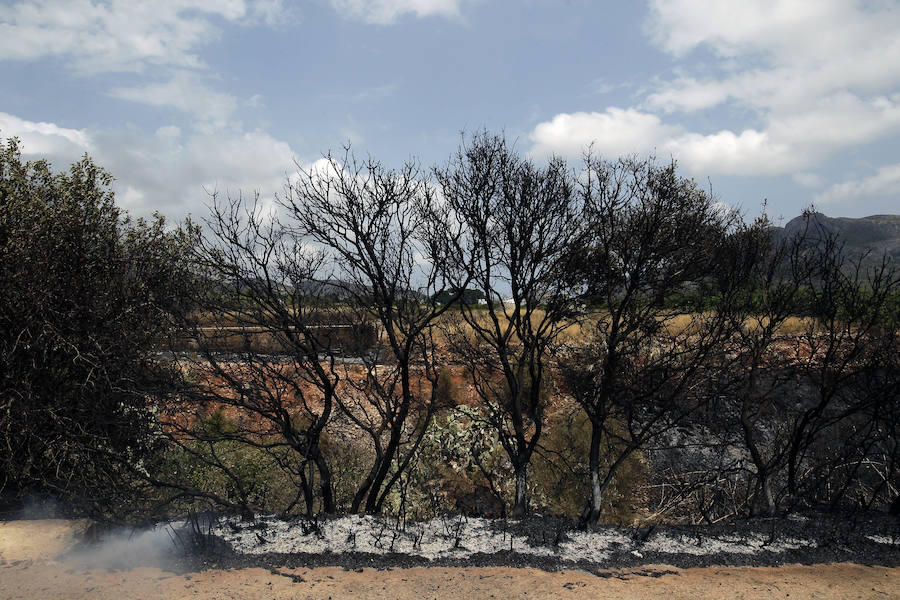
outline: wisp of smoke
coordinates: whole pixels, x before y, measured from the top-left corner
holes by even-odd
[[[178,539],[169,525],[160,525],[146,529],[119,528],[103,532],[95,540],[82,542],[65,555],[62,560],[74,568],[87,569],[123,570],[138,567],[167,567],[183,550],[178,543]]]
[[[21,501],[21,505],[10,511],[7,518],[11,520],[28,520],[49,519],[64,518],[65,512],[59,502],[52,498],[33,495],[29,495]]]

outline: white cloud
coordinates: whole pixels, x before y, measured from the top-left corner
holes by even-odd
[[[103,73],[134,72],[141,77],[134,83],[107,90],[109,96],[157,107],[170,107],[190,116],[185,127],[169,125],[149,134],[136,127],[120,130],[98,129],[84,130],[72,129],[52,123],[37,123],[0,112],[0,135],[22,137],[24,154],[48,157],[56,168],[64,168],[86,151],[115,177],[118,202],[138,215],[158,210],[177,219],[190,212],[202,217],[206,212],[207,190],[230,194],[259,192],[265,197],[282,190],[286,174],[294,170],[294,152],[288,144],[262,131],[246,131],[234,117],[243,100],[209,85],[219,79],[208,70],[199,52],[222,35],[223,26],[255,24],[277,25],[291,18],[292,7],[285,7],[282,0],[168,0],[150,3],[140,0],[33,0],[14,2],[0,10],[0,60],[32,61],[51,58],[72,69],[76,75],[91,76]],[[252,108],[261,106],[261,96],[250,96],[244,103]]]
[[[116,197],[130,210],[142,215],[156,210],[177,219],[188,213],[204,218],[210,193],[249,196],[257,192],[265,199],[282,190],[288,174],[294,171],[294,152],[288,144],[262,131],[240,132],[227,131],[183,133],[176,127],[163,127],[150,136],[139,130],[97,132],[94,157],[123,184]]]
[[[244,106],[257,109],[265,107],[263,96],[259,94],[254,94],[244,102]]]
[[[639,122],[648,126],[604,126],[615,109],[592,113],[558,114],[535,128],[531,137],[540,151],[575,155],[596,135],[598,142],[614,149],[637,148],[669,152],[696,174],[770,175],[788,174],[813,168],[836,153],[895,136],[900,129],[900,7],[889,1],[805,0],[745,0],[739,3],[704,0],[651,0],[647,31],[654,43],[678,60],[675,79],[656,81],[635,106],[621,112],[640,115]],[[729,127],[718,131],[691,131],[683,123],[686,116],[718,107],[731,116]],[[712,60],[698,53],[686,57],[698,48],[710,51]]]
[[[359,19],[373,24],[386,25],[395,23],[401,16],[411,13],[420,18],[430,16],[459,17],[462,0],[330,0],[333,7],[337,12],[348,18]]]
[[[665,122],[655,114],[634,109],[608,108],[605,112],[558,114],[549,121],[538,124],[531,133],[532,152],[539,155],[560,154],[571,157],[577,156],[590,144],[602,154],[613,155],[654,152],[671,155],[694,174],[775,175],[811,168],[841,149],[868,143],[900,132],[900,95],[865,100],[848,93],[839,93],[820,100],[805,111],[771,116],[763,128],[747,128],[737,132],[727,129],[707,134],[687,131],[680,125]]]
[[[196,53],[198,48],[216,39],[219,34],[217,19],[233,22],[270,21],[277,20],[281,5],[280,1],[248,2],[241,0],[173,0],[162,2],[146,2],[138,0],[38,0],[17,3],[5,8],[0,19],[0,59],[33,60],[48,57],[61,57],[85,73],[133,71],[140,72],[150,66],[200,67],[203,63]]]
[[[819,148],[823,155],[842,147],[855,146],[895,134],[900,128],[900,94],[890,97],[880,96],[864,99],[848,92],[838,92],[808,105],[805,110],[793,113],[773,115],[769,121],[768,130],[773,137],[799,148],[807,146],[809,151]]]
[[[799,185],[809,188],[815,188],[823,186],[823,177],[819,174],[808,172],[798,172],[793,175],[793,180]]]
[[[804,111],[793,114],[772,116],[763,130],[747,129],[738,134],[727,130],[709,135],[691,133],[662,142],[660,146],[667,149],[695,174],[772,175],[790,173],[813,167],[842,149],[868,143],[900,131],[900,98],[877,97],[866,101],[848,93],[840,93],[822,99]]]
[[[139,83],[114,88],[107,93],[117,98],[159,107],[172,107],[190,115],[194,127],[206,133],[241,125],[230,121],[240,102],[233,95],[214,90],[205,82],[207,68],[199,53],[202,48],[220,37],[223,24],[276,24],[292,18],[282,0],[169,0],[154,2],[139,0],[34,0],[13,3],[0,12],[0,60],[29,61],[52,58],[60,61],[78,75],[88,76],[106,73],[133,72],[143,76]],[[249,100],[250,105],[259,105],[259,97]]]
[[[865,103],[874,96],[892,94],[900,83],[900,11],[895,3],[839,0],[748,0],[738,3],[726,3],[697,0],[651,0],[649,30],[654,41],[667,52],[679,57],[696,48],[705,47],[723,59],[704,66],[714,74],[698,78],[688,75],[663,83],[646,97],[646,106],[668,112],[700,110],[731,101],[752,108],[765,117],[779,118],[807,111],[823,99],[857,97]]]
[[[38,156],[49,160],[54,163],[61,161],[66,164],[77,160],[83,153],[92,150],[91,136],[84,130],[74,129],[61,127],[53,123],[28,121],[7,113],[0,112],[0,137],[5,138],[18,137],[21,142],[20,151],[27,157]]]
[[[284,6],[283,0],[255,0],[250,6],[250,13],[253,20],[258,21],[270,26],[276,26],[294,22],[297,18],[295,10]]]
[[[666,140],[661,144],[679,163],[695,174],[766,175],[780,174],[806,164],[807,158],[792,152],[790,145],[773,140],[768,133],[749,129],[736,134],[728,129],[709,135],[691,133]]]
[[[659,109],[667,113],[682,111],[690,112],[715,106],[727,100],[730,94],[730,90],[718,81],[701,81],[689,78],[680,78],[662,85],[660,89],[649,94],[645,101],[645,105],[652,109]]]
[[[681,127],[665,124],[655,115],[631,109],[608,108],[605,112],[561,114],[535,127],[530,137],[533,144],[531,151],[533,155],[546,156],[554,153],[571,157],[579,156],[589,145],[593,152],[602,156],[613,157],[621,155],[654,153],[666,158],[670,155],[693,172],[706,174],[723,173],[740,174],[781,172],[787,165],[802,161],[803,157],[797,156],[789,161],[790,147],[771,139],[766,133],[749,129],[737,134],[727,130],[708,135],[686,132]]]
[[[120,189],[116,199],[116,204],[130,213],[141,212],[147,212],[143,210],[146,201],[146,194],[141,190],[128,185],[124,185]]]
[[[138,216],[157,211],[177,220],[189,213],[201,218],[206,216],[210,192],[216,191],[223,195],[241,194],[246,197],[258,191],[263,199],[270,200],[274,194],[282,191],[288,175],[295,171],[295,153],[289,144],[262,131],[236,132],[229,130],[186,133],[176,126],[162,127],[150,134],[138,129],[89,131],[65,128],[53,123],[34,123],[0,112],[0,135],[4,138],[16,136],[22,140],[21,149],[26,158],[48,158],[56,170],[64,170],[86,152],[116,178],[114,186],[119,204]]]
[[[593,152],[603,156],[612,156],[650,151],[665,140],[679,132],[680,128],[664,125],[657,116],[632,109],[623,109],[611,107],[602,112],[583,112],[556,115],[551,121],[538,124],[529,137],[534,144],[530,152],[535,155],[543,156],[555,153],[568,156],[577,156],[589,145],[593,144]]]
[[[110,95],[117,98],[155,106],[170,106],[190,114],[194,117],[196,126],[206,132],[226,127],[238,105],[237,99],[232,95],[215,91],[206,86],[194,73],[183,71],[176,71],[169,81],[128,88],[116,88],[110,91]]]
[[[883,196],[891,196],[900,200],[900,163],[879,167],[874,174],[864,178],[842,182],[834,185],[814,197],[814,202],[824,205],[852,202],[867,198]]]
[[[288,173],[294,170],[294,154],[289,145],[261,131],[209,136],[204,135],[191,137],[184,146],[184,170],[192,173],[192,178],[207,187],[217,187],[221,190],[237,190],[250,191],[255,189],[273,193],[280,189]]]
[[[788,65],[811,65],[849,54],[858,55],[861,50],[878,47],[879,43],[891,42],[899,16],[894,3],[886,1],[834,0],[748,0],[738,3],[726,3],[707,0],[651,0],[648,27],[651,39],[666,51],[676,56],[682,56],[700,46],[706,46],[720,57],[745,57],[755,55],[762,60]],[[896,47],[896,43],[888,43],[887,48]]]

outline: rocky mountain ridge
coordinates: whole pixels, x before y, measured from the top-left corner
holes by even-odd
[[[862,253],[868,251],[872,258],[879,258],[885,253],[895,261],[900,261],[900,215],[882,214],[859,218],[839,217],[829,217],[822,213],[812,213],[811,226],[827,233],[836,233],[844,244],[847,251],[851,253]],[[791,236],[801,233],[806,225],[806,217],[801,215],[787,222],[783,227],[775,227],[776,234]]]

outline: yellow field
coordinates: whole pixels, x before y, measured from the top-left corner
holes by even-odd
[[[196,321],[202,324],[200,330],[207,342],[211,342],[218,351],[237,351],[249,348],[261,352],[277,352],[283,349],[278,339],[263,327],[253,326],[238,326],[237,321],[229,316],[217,316],[208,312],[195,316]],[[556,340],[560,343],[569,344],[587,341],[595,332],[598,325],[609,314],[603,311],[595,311],[564,325]],[[464,320],[459,312],[451,310],[443,314],[434,331],[435,340],[439,346],[446,344],[453,335],[474,335],[472,326]],[[711,315],[699,313],[681,313],[658,318],[665,323],[667,332],[671,335],[691,335],[699,330],[704,319]],[[790,317],[778,328],[778,333],[784,335],[797,335],[808,331],[814,324],[810,318]],[[176,349],[194,351],[198,349],[197,341],[186,336],[177,341]],[[492,325],[488,310],[478,310],[473,313],[481,325],[488,327]],[[744,326],[752,330],[765,324],[767,320],[750,318],[745,321]],[[544,310],[536,310],[531,315],[532,325],[537,326],[546,315]],[[351,317],[350,311],[342,312],[339,308],[328,312],[334,321],[340,316]],[[499,325],[505,329],[512,315],[498,312]]]

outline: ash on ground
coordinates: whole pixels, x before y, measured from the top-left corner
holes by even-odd
[[[834,562],[849,562],[888,566],[900,566],[900,520],[883,515],[868,513],[860,515],[807,514],[777,519],[748,519],[715,525],[646,527],[642,528],[604,527],[581,531],[572,520],[535,516],[524,519],[487,519],[449,515],[422,522],[405,522],[395,519],[360,515],[288,519],[265,515],[248,522],[236,517],[220,517],[210,530],[220,549],[216,556],[204,558],[217,566],[287,566],[291,567],[338,566],[354,569],[363,567],[454,566],[516,566],[552,570],[579,568],[593,571],[659,564],[686,567],[726,565],[774,566],[792,563],[812,564]]]

